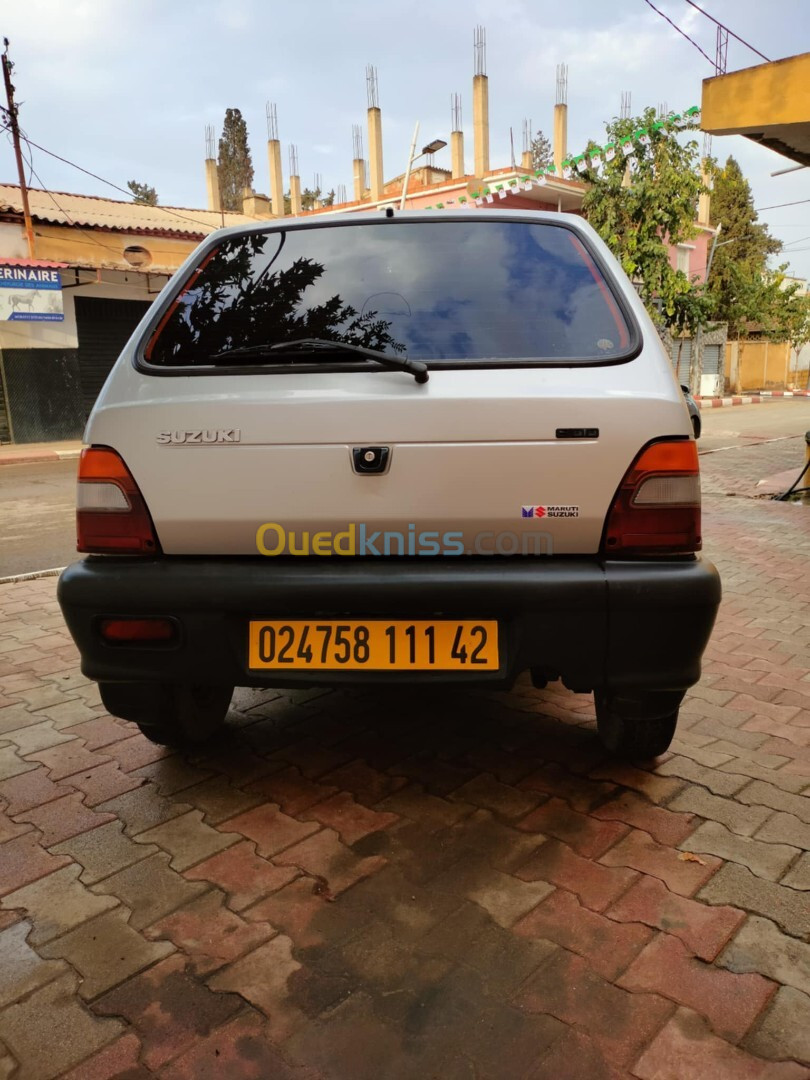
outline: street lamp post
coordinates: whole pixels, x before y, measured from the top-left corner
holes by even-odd
[[[412,169],[413,163],[422,157],[436,152],[441,149],[447,146],[446,141],[439,139],[435,139],[430,143],[423,147],[421,153],[415,156],[415,151],[417,142],[419,127],[419,121],[415,126],[413,137],[409,153],[408,162],[404,179],[400,203],[400,210],[404,210],[406,202],[408,186]]]

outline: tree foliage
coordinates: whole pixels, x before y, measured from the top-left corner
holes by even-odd
[[[793,299],[788,323],[786,329],[786,338],[794,349],[798,361],[798,355],[803,347],[810,343],[810,295],[796,295]]]
[[[133,202],[153,206],[158,205],[158,196],[155,188],[147,184],[133,180],[127,181],[127,186],[133,196]]]
[[[700,175],[698,145],[696,140],[680,141],[671,123],[657,121],[655,109],[649,108],[638,118],[617,118],[606,125],[607,143],[616,146],[615,158],[607,162],[605,155],[599,171],[589,167],[583,178],[590,182],[582,207],[585,215],[620,261],[627,275],[636,283],[642,299],[656,322],[664,325],[672,334],[691,333],[708,319],[712,304],[696,283],[670,265],[669,244],[685,243],[696,235],[695,221],[698,197],[705,189]],[[647,142],[633,141],[634,154],[627,160],[619,148],[621,140],[632,136],[641,129],[647,130]],[[692,121],[685,128],[695,129]]]
[[[227,108],[218,149],[218,176],[221,202],[224,210],[241,212],[243,189],[252,187],[254,173],[248,139],[246,123],[239,109]]]
[[[768,257],[781,251],[781,242],[770,235],[766,226],[758,221],[750,186],[735,159],[729,156],[724,167],[713,166],[713,189],[711,203],[711,222],[723,226],[712,264],[708,290],[715,304],[715,318],[728,324],[730,337],[746,336],[750,329],[758,324],[778,325],[787,314],[781,310],[796,290],[783,291],[780,280],[767,270]]]
[[[320,201],[321,206],[333,206],[336,195],[334,188],[328,194],[324,195],[319,187],[313,189],[305,188],[302,194],[301,201],[303,210],[312,210],[316,201]]]
[[[545,169],[551,165],[553,160],[553,156],[551,143],[541,130],[538,130],[531,142],[530,147],[533,169],[538,170]]]

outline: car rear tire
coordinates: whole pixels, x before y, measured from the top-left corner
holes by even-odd
[[[101,683],[99,687],[103,703],[111,714],[133,722],[149,740],[160,745],[179,747],[203,743],[216,734],[224,725],[233,692],[233,687],[150,683]]]
[[[602,692],[596,691],[595,700],[598,734],[605,747],[615,755],[627,760],[648,760],[667,752],[676,730],[680,704],[685,694],[681,691],[641,692],[636,694]]]
[[[702,426],[700,417],[696,416],[692,416],[691,419],[695,441],[699,439],[701,435],[701,430]]]

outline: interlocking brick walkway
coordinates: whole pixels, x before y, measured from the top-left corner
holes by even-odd
[[[54,578],[0,587],[0,1078],[116,1078],[318,1078],[637,1078],[798,1080],[810,1076],[810,557],[810,509],[710,496],[706,514],[707,549],[723,572],[726,597],[700,685],[688,697],[673,750],[650,768],[617,764],[596,743],[591,698],[521,685],[510,694],[238,691],[226,739],[194,756],[170,754],[104,713],[94,686],[83,680],[54,600]]]

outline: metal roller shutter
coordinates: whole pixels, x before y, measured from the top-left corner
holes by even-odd
[[[149,306],[149,302],[76,296],[74,299],[78,338],[78,355],[82,397],[85,410],[88,416],[115,361],[132,332]]]
[[[676,370],[679,383],[689,385],[692,341],[688,338],[673,341],[672,352],[672,357],[673,367],[677,366]]]
[[[722,345],[705,345],[703,356],[703,375],[709,375],[716,376],[722,373],[721,366],[724,351]]]

